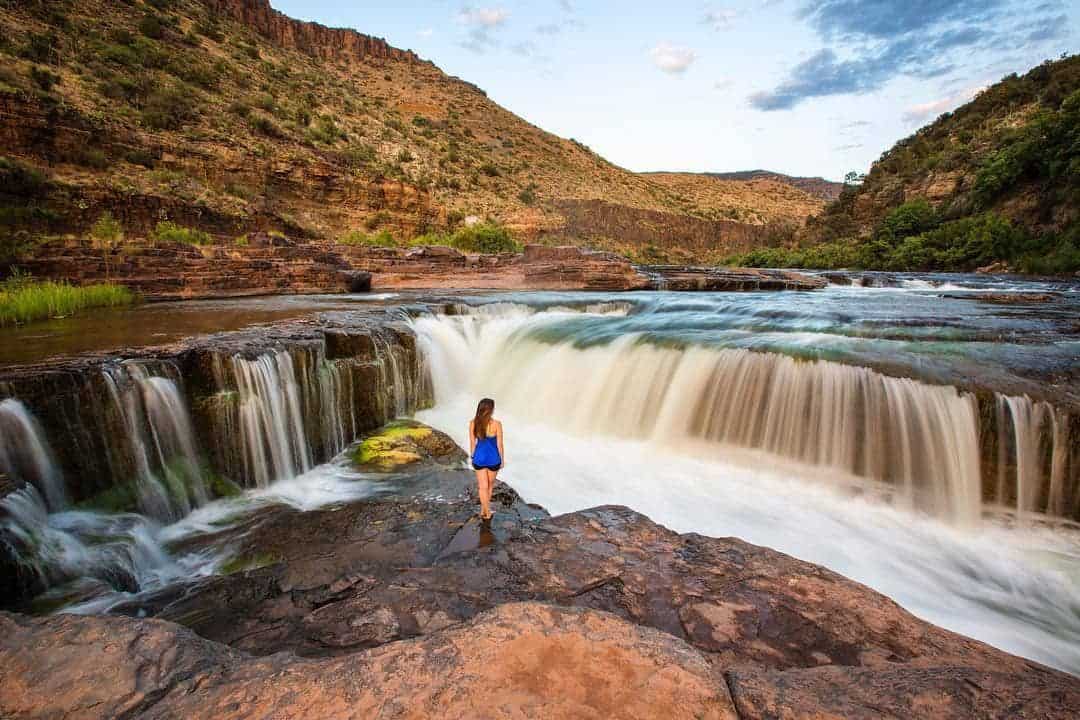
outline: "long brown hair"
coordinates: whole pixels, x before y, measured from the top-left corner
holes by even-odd
[[[473,421],[473,433],[477,439],[484,439],[487,435],[488,423],[492,416],[494,410],[495,404],[493,400],[489,398],[482,398],[478,404],[476,412]]]

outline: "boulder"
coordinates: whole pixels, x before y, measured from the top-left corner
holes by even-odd
[[[372,279],[372,273],[364,271],[344,271],[342,275],[347,292],[352,293],[365,293],[371,291]]]
[[[448,435],[416,421],[399,420],[388,424],[359,442],[353,453],[354,464],[361,470],[384,472],[403,469],[416,463],[425,462],[449,466],[458,466],[466,460],[467,456]]]

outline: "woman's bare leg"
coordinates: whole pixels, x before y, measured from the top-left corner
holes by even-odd
[[[484,469],[477,469],[476,473],[478,488],[478,492],[481,508],[481,517],[486,518],[489,512],[488,505],[490,498],[490,493],[484,491],[487,484],[487,477],[488,471]]]
[[[490,505],[496,473],[491,470],[485,470],[485,485],[482,491],[483,495],[483,505],[486,509],[484,517],[490,518],[492,514],[491,512]]]

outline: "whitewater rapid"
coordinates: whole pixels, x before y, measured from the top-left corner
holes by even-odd
[[[705,434],[694,437],[664,407],[662,395],[676,374],[657,347],[636,358],[627,339],[594,344],[553,332],[558,327],[580,321],[570,312],[491,306],[464,315],[419,317],[414,322],[434,383],[436,406],[416,416],[465,444],[465,427],[479,397],[492,396],[507,430],[507,464],[500,476],[528,499],[556,514],[604,504],[624,504],[677,531],[739,537],[827,567],[879,590],[925,620],[1073,673],[1080,673],[1080,537],[1066,522],[1053,527],[1039,523],[972,517],[972,509],[937,516],[916,510],[896,488],[796,453],[784,457],[773,447],[742,447]],[[943,414],[941,432],[957,430],[945,424],[970,421],[964,400],[951,389],[927,388],[926,401]],[[636,386],[604,387],[613,362],[631,363],[621,368]],[[642,423],[641,408],[659,409],[656,423]],[[846,392],[821,378],[814,381],[820,391]],[[939,430],[928,415],[918,420],[931,423],[930,436]],[[624,311],[602,307],[596,317]],[[735,425],[753,424],[755,418],[745,415]],[[904,387],[897,392],[922,393],[922,389]],[[537,355],[537,337],[547,343]]]

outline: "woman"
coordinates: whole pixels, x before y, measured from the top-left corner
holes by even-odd
[[[492,399],[484,398],[478,404],[475,416],[469,424],[470,454],[477,477],[482,520],[489,521],[492,517],[490,503],[494,484],[498,472],[504,464],[503,429],[501,422],[492,417],[495,405]]]

